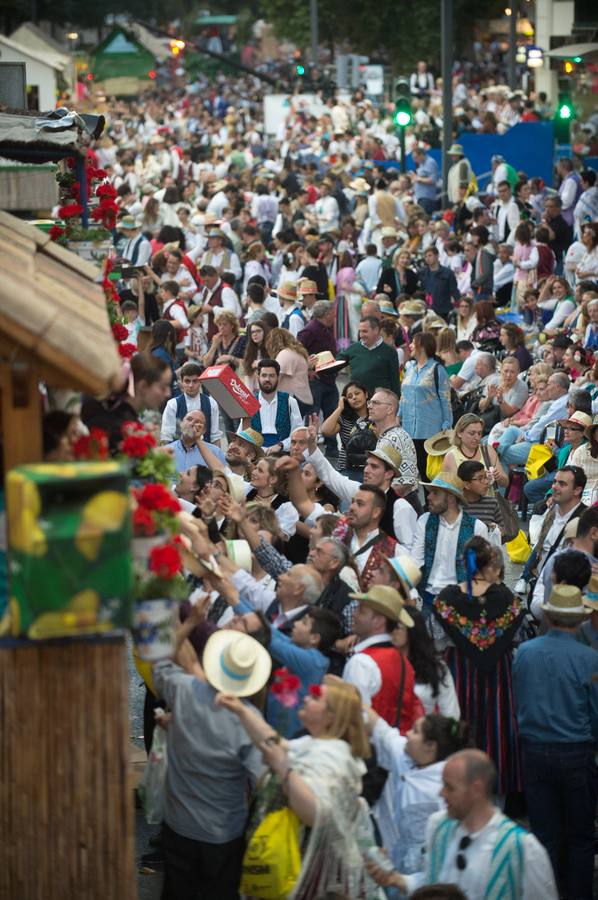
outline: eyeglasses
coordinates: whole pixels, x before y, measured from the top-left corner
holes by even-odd
[[[564,425],[562,430],[565,430],[582,433],[584,430],[583,428],[574,426]]]
[[[388,401],[384,401],[376,400],[373,399],[368,401],[367,405],[369,406],[374,405],[390,405]]]
[[[466,834],[461,840],[458,847],[459,851],[456,858],[456,865],[459,871],[464,871],[467,865],[467,860],[464,853],[472,843],[472,838]]]

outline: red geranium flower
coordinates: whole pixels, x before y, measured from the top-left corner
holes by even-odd
[[[317,699],[321,697],[322,691],[321,685],[317,684],[313,684],[308,686],[308,693],[313,697]]]
[[[124,341],[128,338],[128,332],[127,328],[123,325],[119,323],[114,323],[112,326],[112,333],[115,340],[119,342]]]
[[[138,504],[148,510],[167,511],[175,513],[180,512],[180,506],[179,502],[168,489],[161,484],[146,484],[142,490],[135,492],[135,497]]]
[[[171,544],[164,544],[153,548],[150,552],[149,559],[149,569],[160,578],[173,578],[182,568],[182,559],[176,547]]]
[[[99,428],[91,428],[89,435],[84,435],[77,439],[73,446],[73,452],[76,459],[97,460],[104,460],[108,458],[109,452],[109,445],[108,436],[106,432]]]
[[[145,457],[155,443],[152,446],[146,439],[147,436],[142,436],[130,435],[125,438],[122,444],[122,450],[125,455],[131,458],[141,458]]]
[[[97,197],[108,198],[112,199],[116,197],[117,193],[114,187],[110,184],[102,184],[96,189],[95,194]]]
[[[149,510],[139,506],[133,511],[133,525],[136,532],[141,532],[148,536],[154,535],[156,531],[156,524]]]
[[[124,437],[128,436],[129,434],[143,432],[146,430],[143,425],[139,422],[134,420],[130,420],[123,423],[121,427],[121,431]]]
[[[118,350],[121,357],[125,359],[129,359],[137,352],[137,348],[134,344],[130,343],[118,343]]]
[[[48,233],[51,239],[51,240],[55,241],[65,233],[65,229],[56,224],[50,228]]]
[[[65,219],[72,218],[82,214],[83,208],[80,203],[71,203],[73,204],[68,204],[58,209],[58,211],[60,218]]]

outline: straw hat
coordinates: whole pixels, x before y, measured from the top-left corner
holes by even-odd
[[[400,595],[397,590],[389,586],[383,585],[375,585],[369,589],[368,593],[353,593],[349,594],[350,598],[356,599],[382,614],[392,621],[400,622],[410,629],[414,624],[412,617],[404,610],[404,603]]]
[[[592,575],[586,588],[586,592],[583,598],[583,604],[588,610],[598,611],[598,576]]]
[[[225,234],[220,229],[216,228],[210,228],[207,237],[210,238],[219,238],[225,241]]]
[[[593,432],[596,427],[598,427],[598,415],[595,415],[591,423],[586,430],[586,436],[590,441],[592,438]]]
[[[582,426],[584,433],[593,425],[592,417],[584,412],[576,411],[568,418],[559,420],[559,424],[562,428],[569,424]]]
[[[434,478],[432,482],[428,483],[424,482],[419,482],[424,487],[440,490],[450,493],[458,499],[462,503],[466,502],[463,493],[463,482],[455,474],[448,472],[443,472]]]
[[[296,283],[292,282],[284,282],[279,286],[277,291],[278,297],[283,299],[295,301],[297,300],[297,287]]]
[[[252,565],[252,557],[250,545],[246,540],[225,540],[227,555],[239,568],[247,572],[251,573]]]
[[[259,692],[266,683],[271,673],[272,663],[269,653],[257,640],[250,636],[231,629],[222,629],[212,634],[206,643],[203,655],[202,664],[207,681],[216,690],[233,694],[238,697],[251,696]]]
[[[410,589],[415,588],[421,579],[421,570],[413,558],[407,555],[403,555],[398,557],[388,558],[387,562],[402,582]]]
[[[560,616],[570,616],[574,619],[578,618],[582,618],[588,615],[588,609],[584,605],[581,590],[577,587],[567,584],[557,584],[553,586],[548,602],[541,605],[542,611],[557,614]]]
[[[397,233],[395,228],[391,226],[384,226],[381,230],[381,238],[390,238],[397,239]]]
[[[453,143],[448,151],[448,155],[464,155],[464,151],[462,145],[457,143]]]
[[[316,374],[325,371],[339,371],[349,364],[349,360],[336,360],[332,353],[329,351],[323,351],[314,355],[315,365],[314,369]]]
[[[400,315],[416,318],[421,318],[427,313],[428,309],[425,301],[415,300],[407,300],[399,304],[398,310]]]
[[[242,477],[231,472],[225,472],[221,470],[215,470],[213,475],[218,475],[224,478],[227,484],[229,493],[233,500],[240,503],[245,499],[245,487],[246,483]]]
[[[358,193],[369,193],[370,190],[370,186],[366,179],[362,177],[358,177],[349,183],[349,188],[354,191]]]
[[[305,278],[301,278],[297,283],[297,294],[301,297],[305,295],[312,294],[318,295],[318,291],[317,284],[312,280]]]
[[[398,317],[398,313],[394,305],[390,300],[386,299],[382,299],[378,301],[379,305],[380,311],[383,315]]]
[[[424,442],[424,448],[427,454],[433,456],[438,456],[445,455],[453,445],[453,441],[454,433],[453,429],[444,429],[425,441]]]
[[[120,230],[131,230],[138,229],[139,225],[134,217],[130,215],[126,215],[119,220],[116,227]]]
[[[379,440],[375,449],[368,451],[368,456],[374,456],[393,468],[398,475],[402,464],[402,456],[400,452],[394,445],[387,441]]]
[[[235,432],[227,431],[226,433],[229,439],[235,438],[239,438],[250,444],[259,451],[261,451],[264,439],[261,433],[251,428],[242,429],[240,428]]]

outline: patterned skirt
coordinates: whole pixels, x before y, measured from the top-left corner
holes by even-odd
[[[469,658],[452,646],[446,650],[446,661],[453,676],[461,710],[461,718],[469,723],[475,745],[489,755],[496,765],[498,773],[497,790],[499,794],[522,790],[522,781],[518,734],[513,693],[511,653],[506,653],[500,657],[496,666],[489,672],[480,670]]]

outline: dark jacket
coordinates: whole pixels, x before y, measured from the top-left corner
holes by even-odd
[[[452,270],[444,266],[440,266],[435,272],[426,266],[419,271],[421,285],[426,294],[431,295],[433,311],[444,317],[453,309],[453,300],[457,301],[460,297],[455,276]]]
[[[385,294],[393,301],[401,294],[406,294],[411,295],[417,290],[418,284],[418,277],[416,272],[411,269],[406,270],[405,277],[403,283],[399,279],[399,274],[393,266],[382,271],[377,285],[376,292]],[[385,285],[391,290],[386,291],[384,289]]]

